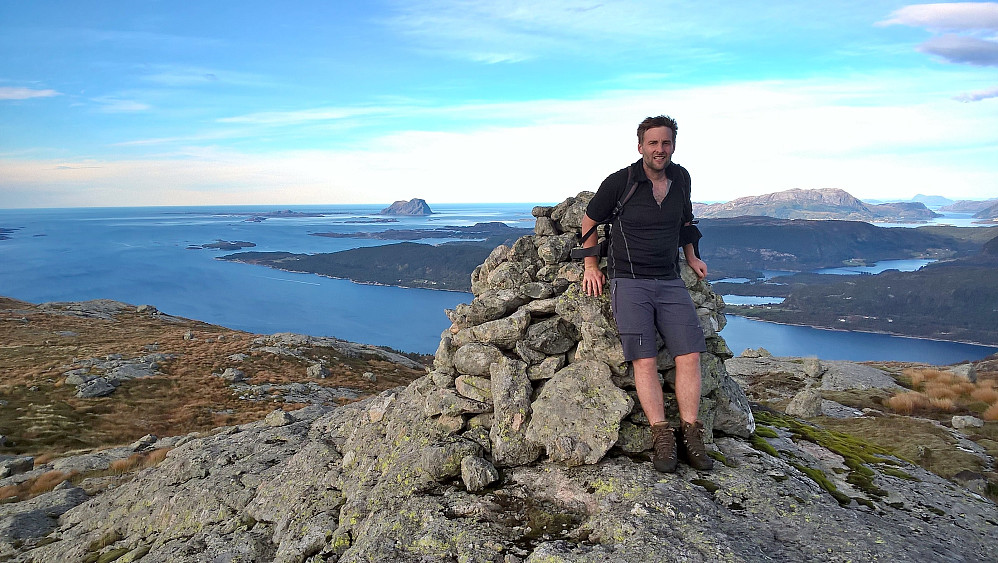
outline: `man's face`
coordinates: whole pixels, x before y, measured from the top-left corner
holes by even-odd
[[[646,130],[642,142],[639,143],[638,149],[642,156],[644,165],[648,169],[656,171],[662,171],[668,166],[675,149],[675,143],[672,130],[668,127],[658,127]]]

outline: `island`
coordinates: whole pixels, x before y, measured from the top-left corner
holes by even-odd
[[[186,248],[192,250],[203,249],[230,250],[239,250],[243,248],[248,248],[255,247],[256,243],[241,241],[226,241],[218,239],[215,242],[201,245],[190,245]]]
[[[388,207],[381,210],[381,215],[395,215],[418,216],[426,216],[434,213],[423,199],[415,198],[408,201],[402,200],[396,201]]]
[[[533,229],[509,227],[506,223],[496,221],[477,223],[471,226],[444,226],[431,229],[388,229],[384,231],[372,232],[356,232],[348,233],[322,232],[310,233],[310,235],[332,238],[353,238],[387,240],[413,240],[447,238],[470,239],[485,239],[499,237],[504,239],[515,238],[533,233]]]

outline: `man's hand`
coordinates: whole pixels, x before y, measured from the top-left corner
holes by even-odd
[[[693,270],[697,274],[698,279],[703,280],[706,276],[708,272],[705,262],[695,256],[687,257],[687,263]]]
[[[586,267],[582,282],[584,294],[591,296],[599,296],[602,292],[605,279],[603,272],[597,267]]]

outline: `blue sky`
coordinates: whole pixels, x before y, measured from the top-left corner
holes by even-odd
[[[139,205],[385,203],[417,196],[433,202],[557,202],[582,190],[595,190],[606,175],[637,159],[635,125],[647,115],[671,114],[680,124],[675,160],[691,170],[695,201],[718,201],[794,188],[843,188],[859,198],[906,199],[920,193],[967,199],[998,197],[998,3],[910,4],[884,1],[800,2],[578,2],[430,1],[308,2],[0,1],[0,208]]]

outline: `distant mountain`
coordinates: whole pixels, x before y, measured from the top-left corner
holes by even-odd
[[[945,196],[931,195],[918,194],[909,201],[914,202],[920,202],[927,206],[933,206],[938,207],[948,205],[954,203],[954,200],[944,197]]]
[[[981,219],[998,219],[998,203],[994,204],[981,210],[974,214],[974,218]]]
[[[991,199],[987,200],[960,200],[940,208],[939,211],[957,213],[976,213],[998,203],[998,199]]]
[[[698,217],[715,218],[747,216],[764,216],[785,219],[833,219],[842,220],[919,222],[939,216],[919,202],[902,202],[878,204],[866,204],[842,189],[794,189],[757,196],[739,198],[729,202],[713,204],[694,204],[694,212]]]
[[[397,215],[420,216],[430,215],[434,213],[423,199],[414,198],[408,201],[402,200],[396,201],[390,206],[381,210],[380,214],[385,215]]]

